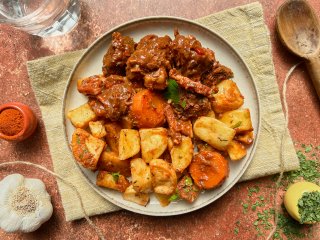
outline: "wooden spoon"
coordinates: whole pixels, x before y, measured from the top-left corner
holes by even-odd
[[[278,33],[283,44],[293,53],[302,58],[306,61],[306,65],[319,98],[320,98],[320,26],[319,21],[311,6],[304,0],[288,0],[277,10],[276,23]]]

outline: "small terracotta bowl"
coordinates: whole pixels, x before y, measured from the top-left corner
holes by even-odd
[[[8,103],[1,105],[0,106],[0,114],[3,110],[8,109],[15,109],[19,111],[22,114],[24,123],[23,122],[23,127],[22,129],[18,134],[10,136],[4,134],[0,132],[0,138],[9,141],[19,142],[24,140],[33,134],[37,126],[37,119],[34,114],[32,110],[26,105],[18,102],[10,102],[12,103]]]

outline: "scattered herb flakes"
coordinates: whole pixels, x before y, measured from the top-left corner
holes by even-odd
[[[320,222],[320,192],[318,191],[314,191],[312,192],[307,192],[303,193],[302,197],[299,199],[298,204],[299,213],[301,217],[301,223],[306,223],[308,222],[313,223]]]
[[[320,145],[314,148],[317,150],[318,152],[320,149]]]
[[[248,195],[250,198],[252,195],[252,193],[258,193],[260,190],[261,189],[257,186],[255,186],[248,189],[249,192]]]
[[[185,180],[185,186],[192,186],[193,185],[193,181],[192,180],[190,177],[186,177]]]
[[[304,180],[316,183],[318,183],[320,178],[319,164],[316,160],[312,159],[307,159],[306,155],[304,155],[302,151],[297,151],[297,155],[299,159],[300,163],[300,169],[286,173],[285,172],[285,177],[283,183],[283,185],[294,182],[295,180],[303,178]]]
[[[240,228],[236,227],[234,229],[234,233],[236,236],[239,232],[239,229]]]
[[[176,194],[171,195],[169,199],[168,199],[170,202],[178,200],[180,198],[178,194],[179,193],[174,193]]]
[[[251,208],[254,212],[255,211],[257,207],[262,207],[266,205],[264,203],[257,200],[254,204],[252,204]]]
[[[247,213],[249,205],[250,204],[245,203],[242,203],[243,209],[243,213]]]
[[[181,107],[185,109],[186,107],[186,102],[187,101],[183,100],[180,105],[181,105]]]
[[[238,122],[232,126],[230,127],[234,129],[235,128],[237,128],[241,126],[242,122],[243,121],[240,121]]]
[[[286,236],[288,240],[292,240],[294,239],[306,237],[306,234],[303,232],[304,226],[300,224],[296,221],[289,217],[287,214],[280,213],[279,212],[277,225],[278,229],[275,234],[279,235],[278,239],[282,239],[280,235],[280,231]]]
[[[115,172],[110,174],[112,175],[112,176],[115,182],[117,183],[119,179],[120,175],[120,173],[119,172]]]
[[[311,152],[312,148],[312,145],[308,145],[310,146],[306,146],[305,149],[305,153],[307,153]]]

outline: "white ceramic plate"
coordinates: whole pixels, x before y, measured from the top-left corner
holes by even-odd
[[[211,49],[215,52],[216,58],[220,63],[229,67],[234,71],[234,79],[245,98],[245,102],[243,107],[249,108],[251,113],[252,122],[254,127],[255,141],[248,149],[248,153],[246,157],[240,161],[234,162],[229,161],[230,165],[230,172],[229,176],[222,186],[216,189],[204,192],[199,197],[194,203],[190,204],[183,201],[175,202],[166,207],[161,207],[158,201],[152,196],[149,204],[145,207],[124,200],[119,192],[102,188],[95,185],[96,175],[97,174],[78,165],[83,175],[94,190],[106,199],[118,206],[125,209],[142,214],[158,216],[166,216],[183,214],[203,207],[211,203],[216,200],[228,191],[239,179],[243,174],[251,161],[254,153],[258,137],[260,123],[259,102],[257,90],[251,73],[244,61],[234,48],[225,40],[221,36],[202,26],[193,22],[183,19],[168,17],[150,17],[136,20],[122,25],[111,30],[98,39],[88,48],[74,68],[71,74],[65,91],[63,109],[63,123],[65,128],[66,140],[66,145],[70,143],[74,128],[70,122],[66,117],[66,113],[70,110],[75,108],[87,101],[87,97],[79,93],[76,86],[77,79],[88,76],[102,73],[102,60],[111,42],[111,36],[114,31],[118,31],[125,35],[132,36],[137,43],[144,36],[148,34],[156,34],[160,36],[168,35],[173,38],[173,34],[174,28],[178,28],[180,33],[184,35],[193,34],[202,44],[202,45]]]

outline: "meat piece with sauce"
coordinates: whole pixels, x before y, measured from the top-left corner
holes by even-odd
[[[150,89],[155,89],[162,90],[166,88],[167,84],[167,72],[171,67],[171,51],[170,47],[171,39],[169,36],[159,37],[155,35],[148,35],[141,39],[136,48],[136,50],[129,58],[127,62],[126,74],[128,79],[132,81],[140,81],[144,79],[144,86]]]
[[[111,45],[108,50],[103,59],[103,65],[102,69],[104,76],[108,76],[112,74],[121,75],[125,76],[125,73],[126,63],[131,54],[134,52],[135,48],[135,43],[133,39],[131,37],[127,36],[123,36],[118,32],[114,32],[112,35],[112,40]]]
[[[196,81],[199,81],[202,74],[210,69],[215,61],[215,56],[213,51],[207,48],[202,47],[201,43],[193,36],[191,35],[186,36],[180,35],[178,31],[175,31],[175,38],[171,44],[172,53],[174,66],[180,71],[182,75],[191,78]]]
[[[184,120],[199,118],[198,117],[207,115],[211,110],[211,106],[210,101],[206,97],[190,92],[180,89],[179,94],[180,99],[180,103],[184,103],[182,104],[175,104],[173,105],[173,109],[178,118]]]
[[[105,86],[106,79],[104,76],[100,75],[94,75],[92,76],[80,79],[77,82],[77,88],[79,92],[83,94],[88,96],[93,95],[97,95],[101,93]]]
[[[207,86],[212,87],[213,87],[220,82],[227,79],[233,78],[233,73],[231,69],[223,65],[222,66],[219,62],[215,62],[217,63],[214,63],[211,69],[202,75],[201,80],[202,83]]]
[[[130,105],[133,93],[133,90],[131,86],[125,83],[121,83],[123,84],[118,84],[114,85],[107,89],[97,96],[97,98],[103,105],[106,111],[105,118],[112,120],[110,121],[115,121],[119,120],[121,116],[125,115],[127,112],[129,104]]]

